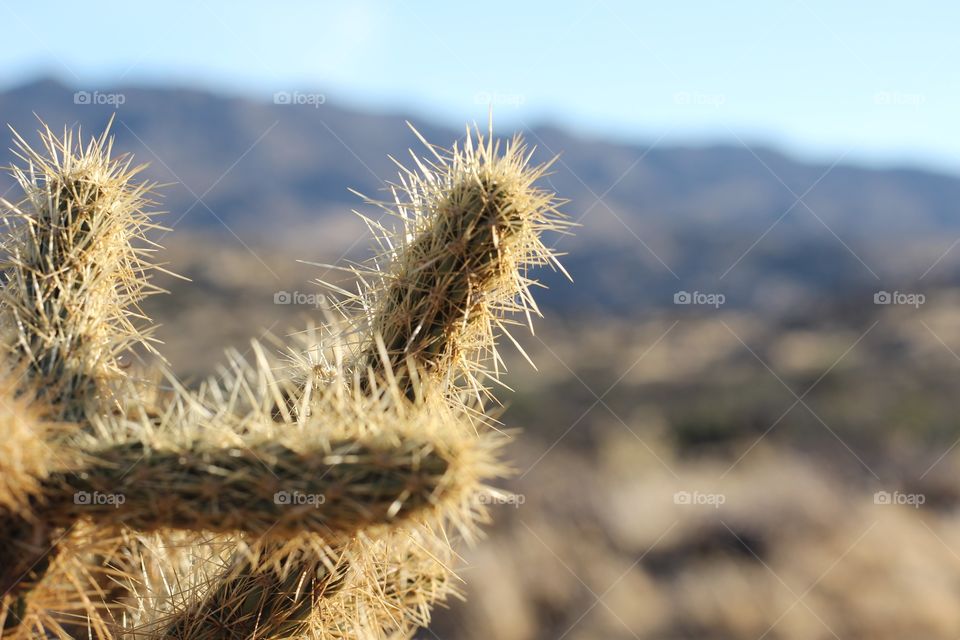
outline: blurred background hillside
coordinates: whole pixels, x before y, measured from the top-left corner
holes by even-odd
[[[523,133],[541,162],[561,154],[546,184],[570,202],[563,210],[581,225],[574,237],[551,237],[572,277],[545,271],[536,336],[516,332],[539,372],[504,345],[510,370],[505,423],[524,429],[510,450],[516,504],[498,506],[489,539],[465,555],[466,603],[451,603],[422,638],[861,639],[960,638],[960,247],[960,134],[954,121],[960,86],[949,63],[960,51],[949,29],[957,9],[936,3],[839,9],[827,3],[741,4],[689,14],[642,3],[595,3],[520,8],[498,2],[480,11],[409,4],[250,6],[173,3],[166,15],[137,21],[137,9],[105,2],[47,32],[36,21],[38,8],[0,3],[13,33],[0,76],[0,118],[32,141],[38,115],[55,129],[80,124],[87,133],[99,132],[112,116],[117,148],[151,164],[144,175],[163,183],[164,260],[184,279],[158,279],[170,293],[146,304],[173,368],[191,382],[213,372],[227,347],[247,351],[251,337],[286,334],[321,314],[311,305],[318,278],[335,279],[337,273],[306,263],[336,263],[371,255],[366,229],[350,209],[377,215],[347,188],[382,199],[409,149],[425,152],[406,122],[441,147],[460,139],[467,121],[485,126],[490,107],[498,134]],[[73,31],[84,27],[109,33],[93,51],[77,51]],[[0,193],[15,200],[12,180],[3,175]]]

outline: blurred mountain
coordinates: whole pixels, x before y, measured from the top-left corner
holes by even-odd
[[[724,293],[727,305],[781,313],[818,304],[824,297],[865,296],[875,290],[922,287],[955,280],[960,272],[960,251],[949,251],[960,234],[954,203],[960,201],[960,177],[906,168],[880,169],[800,162],[766,147],[633,145],[582,137],[553,127],[539,126],[523,132],[542,161],[562,153],[548,182],[571,202],[565,210],[584,226],[573,239],[555,239],[578,286],[563,286],[559,274],[547,276],[546,306],[570,310],[599,309],[627,314],[643,307],[670,305],[677,290]],[[374,114],[343,108],[316,94],[288,92],[261,101],[181,88],[93,87],[70,88],[50,78],[0,92],[1,118],[32,141],[38,115],[54,129],[79,123],[88,134],[99,131],[114,112],[117,147],[151,163],[149,177],[171,185],[163,190],[166,222],[181,232],[203,231],[212,241],[294,248],[298,259],[345,250],[359,257],[366,245],[352,242],[361,230],[343,214],[360,203],[347,187],[377,197],[397,174],[389,155],[402,160],[410,147],[421,152],[420,143],[403,123],[409,119],[429,140],[445,146],[462,134],[404,114]],[[0,177],[0,194],[8,190],[11,180]]]

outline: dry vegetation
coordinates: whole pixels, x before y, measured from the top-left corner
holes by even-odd
[[[713,639],[802,638],[955,638],[960,632],[960,618],[953,604],[960,598],[960,502],[955,390],[960,363],[945,345],[960,353],[960,291],[936,289],[921,308],[874,306],[867,290],[862,303],[820,307],[787,324],[745,310],[725,309],[698,314],[656,309],[623,321],[593,313],[548,316],[522,344],[538,370],[534,372],[518,353],[505,359],[512,388],[503,421],[525,431],[508,449],[516,474],[499,484],[525,500],[496,506],[488,540],[465,553],[465,600],[436,613],[432,626],[417,637],[537,639],[574,638]],[[271,283],[255,277],[260,266],[240,249],[217,248],[247,268],[248,298],[261,306],[258,317],[273,309]],[[921,507],[874,504],[877,490],[925,496]],[[673,495],[682,491],[724,495],[720,506],[675,504]],[[187,371],[196,367],[187,356],[193,339],[170,345]],[[819,420],[796,399],[765,365],[801,396]],[[306,310],[280,306],[292,314]]]

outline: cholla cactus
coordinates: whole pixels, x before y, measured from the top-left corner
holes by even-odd
[[[468,130],[464,145],[447,153],[425,142],[433,158],[416,162],[420,172],[405,171],[390,203],[373,202],[401,221],[398,231],[367,218],[381,249],[370,270],[350,269],[365,282],[358,295],[345,298],[341,305],[348,317],[356,319],[366,343],[361,362],[379,371],[384,365],[400,373],[411,363],[456,389],[462,382],[475,392],[483,388],[483,376],[497,372],[496,335],[511,336],[504,325],[509,316],[539,314],[526,276],[529,269],[547,264],[563,269],[540,239],[545,230],[561,231],[567,226],[557,214],[555,197],[533,185],[549,169],[549,165],[528,168],[529,156],[520,138],[514,138],[501,153],[499,142]],[[380,339],[387,358],[381,358]]]
[[[132,182],[142,167],[133,167],[128,157],[112,158],[112,143],[106,132],[83,148],[67,130],[60,139],[46,126],[41,132],[42,152],[32,148],[17,134],[15,152],[24,165],[11,169],[24,194],[16,205],[1,199],[6,265],[0,297],[0,347],[7,372],[8,397],[38,397],[31,414],[43,421],[59,420],[60,429],[36,429],[33,438],[45,449],[41,452],[26,447],[2,459],[4,466],[33,466],[34,480],[11,474],[7,484],[24,494],[33,506],[39,499],[37,483],[59,465],[69,467],[76,451],[55,444],[71,433],[89,427],[88,419],[118,404],[113,389],[124,378],[119,358],[138,343],[150,351],[149,330],[136,304],[152,290],[145,256],[151,248],[144,235],[154,226],[146,209],[153,184]],[[31,575],[40,575],[56,551],[51,541],[66,536],[30,512],[10,510],[1,515],[10,531],[8,553],[25,545],[33,551],[18,556]],[[13,563],[6,563],[10,579],[18,579],[20,593],[31,580],[20,580]],[[10,600],[12,591],[4,577],[2,593]]]
[[[112,144],[108,131],[82,148],[76,145],[73,132],[65,132],[60,139],[47,127],[42,133],[43,153],[33,149],[17,134],[15,151],[25,165],[11,171],[25,195],[17,205],[3,201],[3,221],[7,229],[5,247],[10,265],[4,272],[2,342],[9,361],[26,363],[28,376],[59,418],[77,421],[111,401],[109,383],[122,375],[117,358],[137,343],[150,348],[144,317],[137,305],[150,291],[148,254],[152,248],[144,235],[156,226],[147,210],[152,184],[132,182],[144,166],[132,167],[129,157],[111,158]]]
[[[45,156],[17,140],[26,167],[13,170],[27,196],[19,205],[4,204],[10,224],[9,264],[1,306],[8,363],[26,372],[24,379],[0,388],[10,403],[0,419],[11,435],[0,447],[0,535],[11,561],[1,572],[3,637],[185,638],[373,638],[406,636],[429,621],[431,606],[454,593],[455,539],[473,539],[486,517],[486,483],[504,473],[497,454],[505,439],[482,411],[486,385],[503,370],[495,346],[512,313],[537,314],[527,269],[557,261],[539,239],[542,231],[565,229],[553,196],[533,185],[547,167],[530,167],[526,149],[516,137],[502,148],[489,136],[469,131],[464,146],[446,151],[427,145],[433,157],[401,175],[392,203],[377,203],[400,220],[397,229],[368,220],[382,250],[369,264],[351,269],[361,288],[333,305],[342,316],[323,332],[302,332],[283,367],[255,343],[255,363],[233,356],[217,378],[188,391],[166,373],[175,391],[157,396],[124,376],[117,357],[146,338],[136,304],[149,289],[142,242],[151,222],[144,210],[150,185],[133,185],[129,162],[112,160],[106,134],[81,150],[68,133],[61,140],[44,130]]]

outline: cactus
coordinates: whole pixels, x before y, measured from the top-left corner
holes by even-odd
[[[368,264],[350,268],[360,293],[336,297],[329,326],[288,344],[286,367],[255,342],[253,364],[234,354],[216,377],[191,391],[157,364],[174,389],[159,395],[125,373],[119,358],[133,349],[150,349],[149,324],[136,304],[152,290],[146,232],[155,225],[146,210],[153,185],[133,183],[139,169],[112,157],[107,133],[81,148],[69,131],[60,139],[43,129],[44,153],[35,152],[17,135],[22,167],[13,170],[26,196],[18,205],[2,202],[9,231],[10,260],[0,296],[0,323],[9,373],[0,378],[0,420],[10,435],[0,446],[0,550],[3,637],[184,638],[403,637],[429,622],[431,606],[458,592],[453,576],[456,539],[473,540],[486,516],[487,482],[505,473],[498,456],[505,439],[483,409],[503,368],[495,346],[514,314],[538,315],[527,270],[559,262],[541,241],[541,233],[566,229],[553,195],[534,186],[548,166],[529,166],[530,156],[519,137],[502,147],[490,136],[468,130],[464,144],[445,151],[427,144],[431,159],[416,159],[417,171],[403,171],[390,203],[369,201],[397,217],[396,230],[367,218],[381,250]]]
[[[5,235],[6,262],[0,290],[0,348],[8,373],[5,384],[8,397],[37,397],[31,412],[46,426],[32,435],[45,448],[42,456],[33,457],[26,447],[18,457],[35,465],[33,480],[14,474],[8,482],[36,503],[36,484],[70,453],[54,444],[75,431],[89,428],[89,419],[116,406],[118,399],[113,390],[124,377],[121,357],[136,346],[155,353],[149,338],[150,328],[137,304],[156,289],[149,281],[151,245],[144,236],[156,226],[149,211],[152,183],[133,183],[142,166],[133,166],[130,157],[113,158],[109,125],[102,135],[81,147],[78,134],[67,130],[59,139],[46,125],[41,132],[42,150],[35,150],[15,132],[15,153],[24,164],[11,170],[24,195],[16,205],[0,199]],[[14,548],[26,543],[33,551],[20,556],[36,575],[55,553],[52,528],[32,517],[11,526],[10,540]],[[13,452],[3,459],[13,466],[19,455]],[[2,518],[7,519],[17,510],[7,509]],[[49,429],[50,421],[60,422],[60,428]]]
[[[147,323],[137,304],[147,295],[158,290],[149,283],[151,245],[145,235],[156,226],[148,209],[154,184],[133,182],[144,166],[132,166],[130,157],[113,158],[109,127],[85,147],[79,147],[72,132],[66,131],[60,139],[47,127],[42,133],[43,152],[34,149],[16,134],[16,153],[26,166],[13,168],[12,173],[25,195],[17,205],[2,201],[9,264],[3,275],[2,302],[4,334],[2,344],[8,361],[25,363],[33,388],[41,392],[58,419],[79,422],[111,402],[110,383],[123,375],[119,357],[136,344],[152,350]]]

